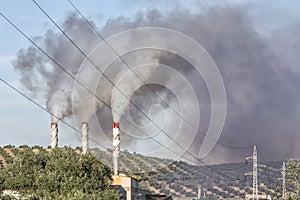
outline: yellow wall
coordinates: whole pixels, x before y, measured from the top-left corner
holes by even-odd
[[[132,200],[132,178],[127,176],[114,175],[112,176],[113,180],[113,185],[120,185],[125,189],[127,194],[126,197],[127,195],[127,200]]]

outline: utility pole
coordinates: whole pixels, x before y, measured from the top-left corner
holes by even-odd
[[[286,199],[286,171],[285,162],[283,162],[282,171],[282,198],[285,199]]]
[[[252,156],[246,158],[246,162],[247,164],[248,160],[252,160],[253,162],[253,168],[252,172],[249,172],[245,173],[245,179],[247,175],[249,175],[253,176],[253,187],[252,192],[253,190],[252,199],[254,200],[258,200],[258,175],[257,170],[258,172],[258,167],[267,167],[264,165],[259,165],[257,161],[257,150],[256,145],[254,145],[253,154]]]

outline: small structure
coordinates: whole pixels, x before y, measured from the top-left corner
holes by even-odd
[[[114,175],[112,176],[113,180],[113,185],[119,185],[123,187],[126,192],[126,200],[132,200],[136,199],[135,196],[137,196],[139,194],[138,191],[138,181],[135,179],[131,177],[124,173],[119,173],[119,175]]]
[[[110,188],[116,191],[117,191],[121,198],[121,200],[126,200],[126,190],[120,185],[111,185]]]
[[[149,191],[140,189],[138,187],[138,180],[124,173],[119,173],[119,175],[114,175],[112,176],[113,180],[113,185],[114,187],[121,186],[126,192],[126,198],[123,199],[130,200],[172,200],[172,197],[170,196],[158,194],[151,194]]]

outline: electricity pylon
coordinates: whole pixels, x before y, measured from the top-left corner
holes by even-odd
[[[252,160],[253,162],[253,170],[254,171],[245,173],[245,178],[248,175],[252,175],[253,177],[253,192],[252,196],[253,200],[258,200],[258,172],[257,174],[258,167],[262,167],[266,168],[266,166],[264,165],[259,165],[257,161],[257,150],[256,145],[254,145],[253,154],[252,156],[246,158],[246,162],[247,164],[248,160]]]

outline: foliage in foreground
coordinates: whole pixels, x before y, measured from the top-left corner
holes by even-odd
[[[288,186],[290,189],[291,190],[288,195],[288,199],[296,200],[300,200],[300,160],[290,160],[287,165],[287,178]]]
[[[7,169],[0,169],[0,191],[7,190],[16,191],[23,197],[27,197],[24,199],[53,199],[61,200],[66,199],[70,200],[74,199],[101,199],[105,200],[120,199],[116,191],[109,189],[109,186],[111,182],[111,170],[106,166],[99,162],[94,156],[89,153],[85,155],[79,155],[72,149],[66,147],[62,149],[55,149],[50,152],[41,149],[38,153],[31,150],[31,148],[25,148],[16,155],[13,163],[9,165]]]

